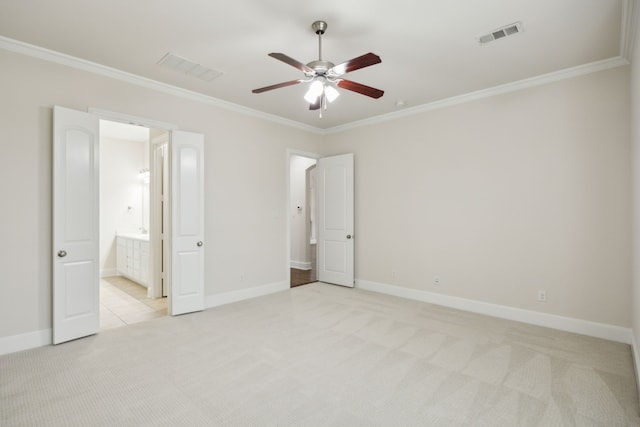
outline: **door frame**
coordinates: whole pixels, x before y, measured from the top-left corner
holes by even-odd
[[[146,127],[146,128],[162,130],[168,133],[166,137],[168,143],[171,131],[179,130],[178,125],[171,123],[159,121],[143,117],[89,107],[86,112],[95,116],[100,120],[104,120]],[[150,237],[149,244],[149,263],[150,281],[153,295],[148,295],[154,298],[158,297],[157,287],[158,277],[158,260],[162,260],[161,247],[153,238],[153,232],[159,230],[159,225],[155,222],[159,219],[150,213],[149,217],[150,221],[149,228]],[[159,137],[149,139],[149,165],[151,181],[149,203],[150,210],[154,210],[154,189],[151,187],[158,184],[155,179],[158,175],[157,166],[153,160],[153,153],[154,139],[158,139]]]
[[[172,137],[180,133],[184,136],[190,134],[199,136],[201,147],[199,152],[202,153],[204,144],[204,134],[200,134],[191,132],[180,131],[177,125],[131,115],[92,108],[88,108],[86,113],[80,110],[67,109],[71,111],[76,111],[86,117],[90,117],[96,128],[97,136],[96,134],[98,148],[99,147],[100,133],[100,120],[111,121],[142,126],[153,129],[164,131],[169,134],[169,146],[171,147]],[[153,268],[154,260],[157,256],[153,239],[150,239],[150,270],[153,277]],[[92,230],[99,236],[99,222],[100,214],[98,209],[92,214],[92,218],[96,220]],[[53,299],[55,300],[56,294],[55,275],[52,279],[52,285]],[[56,330],[55,322],[53,322],[52,329],[52,342],[56,342]],[[96,153],[96,169],[100,168],[99,153]],[[99,275],[96,274],[96,289],[99,289]],[[76,336],[71,339],[80,338],[91,335],[90,333],[84,335]],[[99,332],[99,319],[97,319],[97,328],[94,333]],[[55,145],[56,138],[55,133],[52,137],[53,145]],[[95,245],[99,254],[99,238]],[[150,139],[149,144],[149,154],[152,154]],[[156,170],[150,170],[151,177],[155,174]],[[99,188],[97,188],[96,197],[100,197]],[[52,302],[52,310],[55,310],[55,301]],[[200,192],[200,198],[203,199],[204,194]],[[154,166],[150,158],[150,167]],[[204,295],[202,295],[202,302],[204,305]],[[96,296],[99,303],[99,292]],[[202,242],[198,242],[197,246],[201,246]],[[204,265],[201,273],[204,274]],[[97,186],[99,187],[99,176]],[[59,256],[64,258],[65,254]],[[61,106],[54,106],[57,107],[66,108]],[[170,152],[168,156],[173,156]],[[200,161],[205,161],[202,157]],[[171,245],[171,240],[167,243]],[[155,280],[152,276],[150,280]],[[203,175],[200,179],[204,180]],[[170,305],[173,301],[169,300]],[[66,340],[57,340],[63,342]],[[171,209],[175,208],[174,204]],[[169,151],[173,151],[172,147]],[[98,268],[96,265],[96,273]]]
[[[137,116],[90,107],[86,110],[90,114],[97,116],[99,119],[123,123],[168,131],[179,130],[178,125],[172,123],[159,121],[143,117]]]
[[[169,297],[168,293],[165,294],[166,280],[163,285],[163,275],[167,272],[163,272],[163,263],[168,260],[168,246],[163,244],[163,230],[168,230],[169,214],[169,170],[168,165],[170,133],[167,131],[161,135],[151,138],[149,146],[150,152],[150,171],[152,175],[150,191],[150,236],[162,236],[158,240],[150,242],[150,253],[151,265],[149,266],[151,274],[151,289],[149,293],[151,298]],[[165,151],[163,157],[159,158],[159,150]],[[165,193],[160,192],[164,189]]]
[[[310,158],[317,160],[322,157],[320,154],[296,149],[286,149],[286,205],[285,209],[286,217],[286,253],[284,270],[289,289],[291,286],[291,233],[291,187],[290,183],[291,179],[290,177],[291,171],[291,160],[292,156],[298,156]]]

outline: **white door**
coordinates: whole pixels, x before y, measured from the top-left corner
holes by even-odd
[[[55,106],[54,110],[53,171],[53,343],[56,344],[97,333],[99,329],[99,215],[99,120],[90,114]]]
[[[354,287],[354,188],[353,153],[330,157],[320,158],[317,163],[316,180],[318,199],[318,277],[319,281],[350,287]]]
[[[170,165],[171,183],[170,187],[171,197],[171,223],[170,284],[170,308],[171,316],[204,310],[204,135],[181,131],[173,131],[171,137],[171,156]]]

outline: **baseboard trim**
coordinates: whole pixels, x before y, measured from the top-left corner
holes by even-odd
[[[566,331],[628,344],[632,344],[633,335],[631,329],[618,326],[594,322],[545,313],[488,303],[452,296],[414,289],[405,288],[386,284],[356,279],[356,287],[362,289],[443,306],[505,319]]]
[[[251,288],[214,295],[205,297],[205,308],[209,308],[253,298],[262,296],[290,289],[290,284],[286,281],[267,284]],[[45,329],[22,334],[4,337],[0,337],[0,356],[7,354],[44,346],[52,344],[52,329]]]
[[[107,277],[118,276],[118,272],[116,268],[107,268],[109,269],[104,269],[100,271],[100,277]]]
[[[281,282],[276,282],[251,288],[227,292],[219,294],[206,296],[205,299],[205,309],[253,298],[263,296],[290,289],[290,284],[285,281]]]
[[[636,383],[636,387],[638,392],[638,396],[640,396],[640,357],[638,345],[635,336],[632,329],[632,341],[631,345],[632,349],[632,358],[634,366],[634,370]]]
[[[0,355],[3,355],[48,345],[52,343],[52,329],[45,329],[6,337],[0,338]]]
[[[623,343],[631,345],[636,378],[640,380],[640,350],[631,329],[622,327],[555,315],[477,301],[419,290],[357,279],[356,288],[438,305],[491,316],[585,335]],[[290,289],[289,282],[277,282],[241,290],[232,291],[205,297],[205,309],[284,291]],[[44,329],[22,334],[4,337],[0,337],[0,356],[12,353],[52,344],[52,329]]]
[[[291,260],[290,263],[290,267],[293,268],[303,270],[311,270],[311,262],[306,262]]]

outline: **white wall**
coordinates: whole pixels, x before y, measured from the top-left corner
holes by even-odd
[[[45,330],[51,326],[51,113],[53,104],[83,110],[92,107],[160,120],[205,135],[206,293],[207,297],[267,284],[286,282],[286,149],[334,154],[354,151],[356,174],[356,277],[360,279],[625,327],[631,326],[631,177],[629,68],[618,68],[323,137],[314,134],[10,52],[0,51],[0,79],[3,83],[3,95],[0,99],[0,175],[0,195],[6,208],[0,211],[0,241],[0,264],[4,277],[0,284],[0,338]],[[538,288],[547,290],[549,302],[540,304],[535,299]],[[442,279],[439,287],[431,283],[436,273]],[[634,143],[638,145],[637,130],[634,126]],[[638,82],[636,65],[632,74]]]
[[[634,48],[632,53],[631,72],[630,82],[631,86],[631,120],[630,120],[632,152],[632,156],[631,160],[633,173],[632,180],[633,184],[632,189],[633,211],[633,247],[632,251],[633,269],[632,299],[633,327],[635,349],[636,374],[640,368],[640,356],[638,352],[640,348],[636,347],[640,344],[640,30],[636,30]]]
[[[630,218],[629,67],[623,67],[488,98],[331,135],[324,149],[327,154],[355,152],[356,246],[356,279],[556,315],[626,327],[631,325],[630,301]],[[538,290],[547,290],[548,303],[536,300]],[[432,284],[435,275],[440,277],[441,285]]]
[[[148,142],[101,138],[100,143],[100,269],[102,275],[114,275],[116,267],[116,233],[139,233],[142,226],[148,230],[149,219],[149,185],[144,183],[139,176],[141,170],[148,167]]]
[[[310,264],[309,241],[306,241],[306,231],[307,227],[306,218],[306,211],[308,207],[306,204],[306,169],[317,162],[315,159],[294,155],[292,154],[290,164],[290,212],[291,220],[290,224],[291,236],[291,267],[296,268],[303,268],[306,264]],[[297,209],[301,206],[301,210]]]
[[[310,152],[317,152],[321,136],[209,105],[136,86],[79,70],[6,51],[0,50],[0,81],[3,85],[0,100],[0,142],[3,152],[0,158],[0,196],[6,209],[0,209],[0,259],[0,271],[4,272],[0,285],[0,338],[46,330],[51,327],[51,153],[52,105],[59,105],[84,111],[91,107],[178,124],[181,129],[203,133],[205,137],[205,243],[206,247],[205,293],[207,297],[230,291],[240,291],[256,286],[287,282],[286,233],[287,148]]]

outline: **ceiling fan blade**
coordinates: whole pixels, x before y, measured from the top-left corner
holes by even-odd
[[[299,80],[294,80],[280,83],[269,86],[264,87],[252,90],[252,93],[260,93],[280,88],[293,85],[298,84],[304,81],[305,80],[301,80],[297,79]]]
[[[344,62],[335,66],[328,71],[328,73],[339,76],[362,68],[381,63],[381,59],[379,56],[372,53],[368,53]]]
[[[317,110],[321,108],[321,97],[319,96],[315,102],[309,105],[309,110]]]
[[[368,86],[359,83],[344,79],[340,79],[336,83],[338,87],[348,90],[356,92],[361,94],[367,96],[374,98],[379,98],[384,95],[384,91]]]
[[[272,57],[279,60],[300,70],[306,74],[315,74],[315,71],[311,68],[304,64],[282,53],[269,53],[268,56]]]

